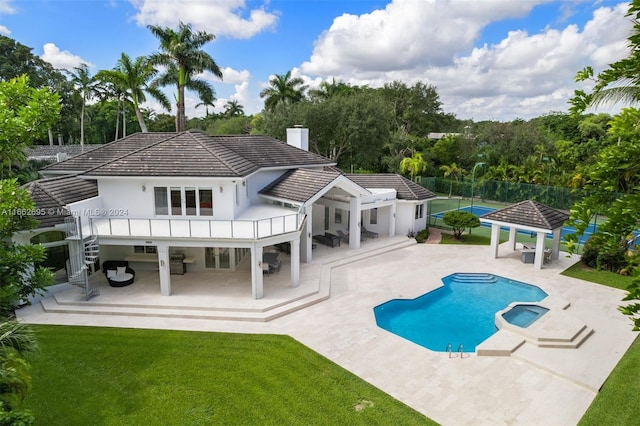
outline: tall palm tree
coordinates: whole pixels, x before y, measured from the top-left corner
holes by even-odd
[[[278,105],[294,103],[301,101],[304,97],[304,92],[307,87],[303,84],[303,80],[299,77],[291,78],[291,71],[287,71],[287,73],[283,75],[276,75],[269,80],[270,87],[266,88],[260,92],[260,97],[265,99],[265,109],[272,112],[275,110]]]
[[[456,182],[458,182],[460,177],[465,173],[465,170],[457,165],[456,163],[452,163],[452,164],[448,166],[443,164],[440,168],[443,172],[445,177],[451,177],[455,178]],[[448,198],[451,198],[452,194],[452,181],[450,178],[450,187],[449,194]]]
[[[102,70],[95,75],[97,79],[110,83],[126,93],[133,104],[134,111],[142,132],[144,133],[148,132],[146,124],[142,113],[140,109],[140,104],[146,101],[145,92],[150,95],[160,103],[162,107],[170,111],[171,107],[170,103],[165,94],[156,86],[151,83],[157,72],[147,57],[138,57],[133,61],[126,53],[122,53],[116,67],[111,70]]]
[[[159,85],[173,84],[177,85],[177,99],[176,132],[185,131],[186,122],[185,109],[185,88],[197,91],[200,95],[203,90],[208,93],[213,93],[213,87],[204,80],[195,77],[205,71],[209,71],[222,80],[222,71],[211,56],[200,48],[216,37],[203,31],[194,32],[190,24],[180,23],[177,31],[170,28],[151,25],[147,27],[155,37],[159,38],[160,46],[160,51],[153,54],[149,57],[151,64],[165,66],[166,70],[158,81]]]
[[[401,173],[409,173],[412,181],[419,174],[423,172],[426,168],[426,164],[424,160],[423,156],[420,152],[416,152],[410,157],[406,157],[401,161],[400,166]]]
[[[214,108],[215,106],[214,102],[216,101],[215,92],[212,91],[209,97],[209,93],[203,94],[201,94],[200,99],[201,97],[201,102],[195,105],[195,108],[200,108],[198,107],[204,106],[205,108],[205,116],[209,118],[209,107],[210,107]]]
[[[235,99],[228,101],[224,106],[224,115],[227,117],[231,117],[240,116],[244,115],[243,105],[239,104],[240,103],[236,100]]]
[[[99,84],[95,77],[90,74],[87,63],[83,63],[79,66],[74,68],[74,72],[66,71],[71,77],[71,82],[77,90],[79,90],[82,101],[80,127],[80,143],[82,152],[84,152],[84,126],[86,111],[86,103],[98,93],[99,89]]]
[[[4,412],[13,411],[20,405],[30,387],[31,381],[28,359],[38,353],[38,347],[33,331],[25,325],[14,321],[5,320],[0,323],[0,403]]]

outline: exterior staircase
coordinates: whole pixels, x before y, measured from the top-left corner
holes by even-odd
[[[80,288],[83,292],[87,300],[99,294],[99,290],[92,279],[96,271],[96,263],[99,258],[99,245],[98,236],[93,232],[93,228],[90,217],[88,218],[90,231],[87,235],[83,235],[82,221],[81,217],[70,216],[65,219],[66,233],[66,238],[69,242],[69,253],[70,263],[69,283]]]

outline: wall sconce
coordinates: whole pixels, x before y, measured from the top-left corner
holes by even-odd
[[[309,231],[308,236],[308,238],[311,238],[311,234]]]
[[[246,186],[246,181],[242,181],[242,186]]]
[[[163,261],[161,258],[160,262],[160,266],[164,267],[165,265],[164,259]]]
[[[222,193],[223,192],[223,188],[221,185],[219,188],[219,192]]]
[[[146,191],[146,187],[143,183],[142,187],[142,191],[145,192]]]

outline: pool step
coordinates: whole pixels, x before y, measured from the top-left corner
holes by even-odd
[[[499,280],[495,275],[484,273],[456,273],[451,276],[451,281],[459,283],[495,283]]]

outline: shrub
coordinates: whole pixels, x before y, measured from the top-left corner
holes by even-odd
[[[429,235],[429,231],[428,229],[424,229],[416,234],[415,237],[416,241],[419,243],[423,243],[427,240]]]
[[[447,225],[452,227],[454,234],[454,238],[459,239],[461,238],[462,234],[466,228],[474,228],[480,226],[480,221],[478,216],[468,212],[460,210],[446,212],[443,216],[443,222]]]

